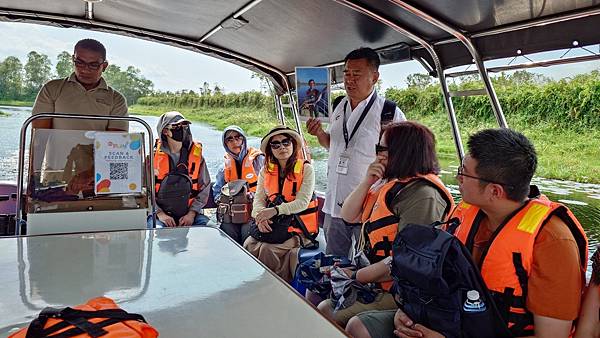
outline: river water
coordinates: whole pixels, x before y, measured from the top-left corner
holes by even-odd
[[[537,185],[543,193],[553,200],[562,202],[570,208],[583,225],[590,240],[590,251],[593,252],[600,236],[600,185],[557,180],[553,180],[536,177],[533,183]],[[17,173],[18,149],[18,141],[21,126],[24,120],[31,115],[31,107],[10,107],[0,106],[0,110],[6,112],[10,116],[0,116],[0,134],[3,140],[0,144],[0,180],[16,181]],[[190,125],[194,139],[201,141],[203,145],[203,153],[213,180],[222,161],[224,151],[221,140],[221,132],[209,126],[197,122]],[[454,195],[458,196],[458,188],[455,176],[458,166],[458,160],[454,157],[440,158],[443,169],[441,173],[442,179]],[[316,174],[316,189],[324,192],[326,185],[326,152],[321,148],[313,150],[314,157],[320,158],[314,162]],[[155,127],[159,118],[151,116],[141,116],[150,126]],[[254,137],[249,137],[247,143],[251,146],[258,147],[261,139]],[[144,131],[141,125],[131,122],[131,131]]]

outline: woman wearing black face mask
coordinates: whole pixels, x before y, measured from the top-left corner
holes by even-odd
[[[154,170],[156,185],[157,202],[158,206],[157,212],[156,227],[195,226],[205,226],[209,219],[203,213],[203,208],[208,202],[210,178],[207,167],[202,155],[202,147],[201,143],[193,141],[189,126],[190,121],[186,119],[177,111],[164,113],[159,119],[157,130],[161,138],[156,141],[154,153]],[[152,227],[152,217],[148,216],[148,226]]]

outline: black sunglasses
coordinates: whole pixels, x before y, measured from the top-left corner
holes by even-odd
[[[73,61],[76,67],[80,68],[84,68],[86,67],[91,70],[97,70],[101,67],[104,62],[98,63],[99,62],[94,62],[88,63],[80,59],[73,57]]]
[[[227,142],[230,142],[234,140],[238,141],[242,139],[243,137],[241,135],[237,135],[235,136],[230,136],[225,138],[226,143]]]
[[[273,141],[269,143],[272,149],[278,149],[282,146],[287,147],[291,145],[291,141],[288,137],[288,139],[284,139],[281,141]]]
[[[387,146],[379,145],[381,144],[377,144],[376,143],[375,148],[376,153],[385,152],[383,151],[388,151],[388,147]]]
[[[170,125],[169,129],[173,130],[177,130],[181,128],[188,127],[189,123],[187,122],[180,122],[182,123],[174,124]]]
[[[459,167],[457,173],[457,177],[459,176],[466,177],[479,180],[483,182],[501,185],[511,189],[515,187],[514,186],[499,182],[482,178],[479,177],[466,174],[463,173],[463,166]]]

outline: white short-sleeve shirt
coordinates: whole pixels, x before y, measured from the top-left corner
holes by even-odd
[[[377,94],[374,90],[366,99],[362,101],[352,110],[347,97],[342,99],[330,117],[330,121],[327,131],[330,136],[330,143],[328,163],[327,186],[326,196],[323,211],[333,217],[340,217],[341,205],[345,199],[363,179],[368,167],[376,159],[375,146],[378,142],[381,129],[381,113],[386,99],[381,96],[377,96],[372,106],[349,143],[347,150],[343,134],[344,108],[346,112],[348,133],[350,135],[362,113],[372,96]],[[345,150],[350,159],[348,165],[348,173],[344,175],[336,173],[336,169],[340,156]],[[399,122],[405,120],[405,115],[397,108],[392,122]]]

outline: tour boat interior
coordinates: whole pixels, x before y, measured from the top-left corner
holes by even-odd
[[[15,236],[0,237],[0,336],[4,336],[29,322],[44,306],[62,306],[79,304],[94,296],[108,295],[128,311],[140,313],[165,337],[180,336],[232,337],[299,336],[329,337],[344,336],[343,331],[322,316],[286,283],[216,228],[146,229],[146,215],[155,211],[154,176],[151,172],[152,160],[153,129],[142,120],[132,117],[124,119],[141,124],[143,132],[123,135],[139,141],[141,186],[129,194],[97,194],[80,191],[68,192],[67,182],[74,176],[85,174],[89,168],[78,163],[89,155],[96,136],[85,131],[44,130],[27,133],[34,118],[27,119],[21,131],[17,186],[0,184],[1,219],[13,217],[19,225],[26,219],[27,227],[16,226]],[[88,0],[20,1],[0,0],[0,21],[32,23],[113,33],[152,41],[190,50],[224,60],[267,76],[276,88],[276,109],[280,122],[293,126],[302,133],[294,95],[294,71],[296,66],[325,66],[330,68],[332,82],[342,83],[344,55],[362,45],[376,49],[384,65],[416,59],[432,77],[439,79],[458,158],[464,155],[457,121],[446,79],[450,68],[473,64],[484,85],[479,94],[487,95],[499,126],[508,127],[484,61],[555,50],[600,44],[600,2],[593,0],[442,0],[409,1],[385,0],[236,0],[228,1]],[[586,61],[600,57],[593,55],[546,61],[551,64]],[[506,70],[545,65],[539,62],[506,66]],[[70,118],[107,118],[87,115]],[[57,145],[50,156],[48,146]],[[30,150],[25,144],[32,138]]]

